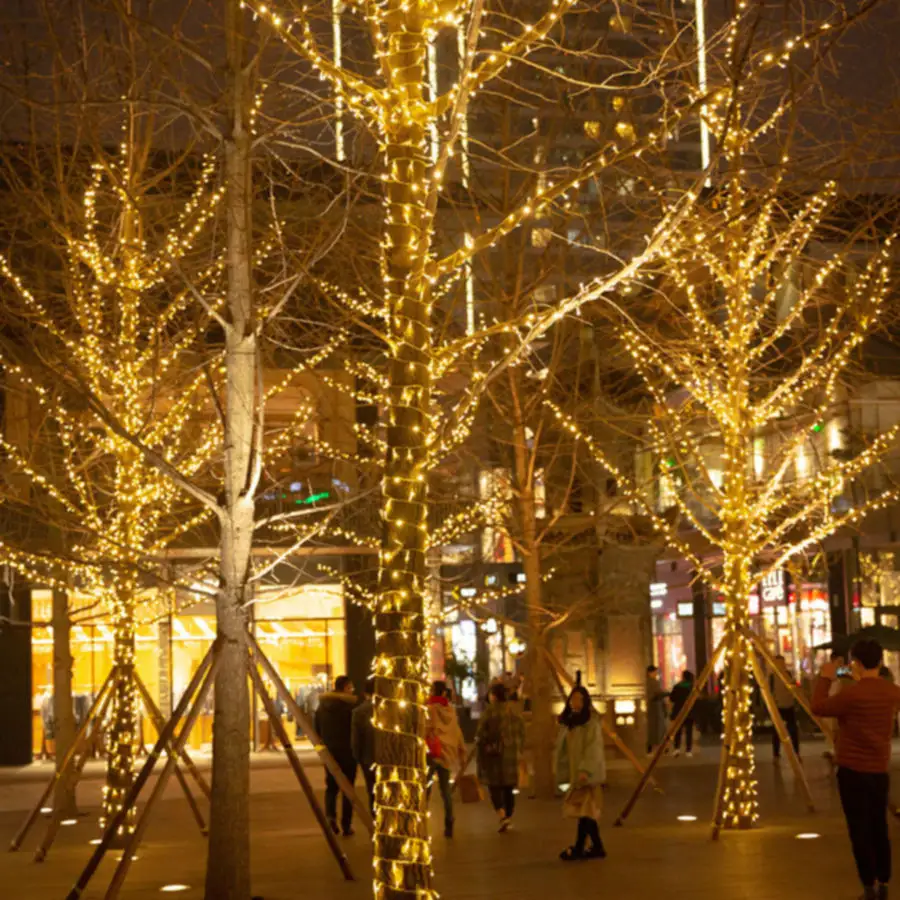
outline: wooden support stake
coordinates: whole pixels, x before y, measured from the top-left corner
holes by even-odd
[[[781,671],[762,639],[751,630],[744,630],[744,635],[760,654],[767,665],[782,682],[787,686],[795,700],[827,738],[833,741],[833,735],[831,729],[825,721],[814,714],[807,698],[799,689],[796,684]]]
[[[61,810],[54,807],[47,829],[41,842],[34,854],[33,861],[38,864],[44,861],[60,829],[62,820]],[[76,786],[79,781],[85,765],[91,754],[91,747],[89,742],[85,741],[81,754],[72,771],[71,776]],[[111,689],[107,692],[96,718],[98,722],[102,722],[113,699],[114,693]]]
[[[352,881],[354,877],[347,858],[340,846],[313,789],[268,692],[253,660],[252,655],[248,654],[248,668],[258,696],[262,701],[273,730],[285,751],[292,769],[302,789],[345,880]]]
[[[621,827],[632,810],[651,777],[652,773],[666,749],[689,715],[714,669],[716,663],[728,640],[727,635],[722,640],[709,659],[700,676],[695,682],[694,686],[681,711],[673,722],[651,759],[635,790],[615,823],[615,827]]]
[[[61,765],[50,780],[33,809],[29,814],[19,831],[12,840],[9,848],[10,852],[15,852],[21,847],[29,831],[45,806],[51,794],[57,785],[68,772],[80,746],[85,740],[88,729],[95,716],[100,703],[110,687],[115,669],[113,668],[103,683],[98,693],[74,739]]]
[[[287,708],[309,739],[325,766],[335,779],[342,793],[351,801],[364,827],[373,835],[374,825],[368,805],[361,801],[355,790],[329,751],[325,748],[315,730],[312,722],[304,711],[298,705],[275,668],[263,652],[254,636],[248,632],[247,637],[255,659],[261,666],[281,697]]]
[[[99,844],[95,849],[85,868],[68,894],[65,900],[79,900],[112,844],[119,829],[126,820],[128,813],[134,806],[143,788],[150,777],[160,754],[172,738],[178,723],[184,716],[190,706],[192,712],[200,707],[195,701],[192,707],[191,702],[212,665],[219,660],[220,638],[217,637],[205,655],[178,704],[176,709],[168,721],[152,752],[141,769],[127,794],[120,810],[107,824]],[[185,726],[179,736],[186,739],[189,729]]]
[[[592,707],[600,720],[602,730],[613,742],[616,747],[629,761],[640,775],[644,774],[645,768],[615,730],[608,723],[605,717],[597,711],[592,702]],[[551,670],[561,694],[565,700],[566,692],[561,679],[565,679],[572,687],[574,682],[557,659],[553,655],[550,651],[543,648],[551,664]],[[662,789],[651,776],[649,783],[658,793],[663,793]]]
[[[167,755],[166,762],[137,821],[133,832],[129,835],[110,884],[105,895],[105,900],[116,900],[147,827],[151,813],[157,801],[163,794],[170,777],[177,768],[178,757],[196,721],[212,687],[221,658],[220,654],[216,653],[187,717],[184,725],[175,739],[173,750],[169,752],[170,742],[165,735],[161,735],[149,757],[147,765],[152,767],[152,761],[158,760],[164,749]]]
[[[162,714],[139,675],[135,671],[135,680],[147,711],[150,716],[158,735],[160,735],[165,726],[165,721]],[[185,747],[179,757],[186,769],[193,778],[208,801],[211,796],[211,789],[208,783],[191,758]]]
[[[807,779],[801,763],[776,703],[775,699],[758,659],[751,644],[750,651],[751,663],[769,713],[770,717],[788,756],[796,778],[801,785],[806,797],[808,812],[815,812],[815,806]]]

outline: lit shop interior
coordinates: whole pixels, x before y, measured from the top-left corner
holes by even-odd
[[[300,705],[312,714],[319,697],[346,668],[346,632],[343,590],[340,585],[309,584],[271,591],[254,605],[254,628],[257,639]],[[215,616],[211,603],[200,603],[142,622],[136,630],[136,671],[164,713],[173,709],[215,636]],[[75,613],[71,637],[73,661],[73,691],[76,716],[83,716],[112,667],[113,631],[101,615],[94,618],[82,600],[80,612]],[[32,647],[33,690],[33,749],[36,757],[52,752],[53,629],[43,625],[33,628]],[[211,701],[190,736],[189,745],[197,750],[211,743],[212,725]],[[51,591],[35,589],[32,600],[34,622],[48,622],[51,618]],[[151,743],[156,736],[146,716],[143,721],[144,742]],[[269,730],[261,720],[256,743],[268,743]],[[266,717],[258,703],[258,717]]]
[[[766,642],[773,654],[781,654],[798,679],[810,676],[813,672],[816,653],[815,648],[831,640],[831,626],[827,588],[824,584],[806,583],[795,585],[790,583],[786,572],[780,571],[769,575],[749,597],[751,626]],[[690,585],[673,587],[663,582],[651,584],[651,608],[653,616],[653,640],[654,662],[660,668],[663,685],[671,688],[685,668],[696,671],[697,629],[694,619],[695,607]],[[707,603],[707,621],[705,631],[708,653],[717,646],[725,633],[725,603],[720,596]]]

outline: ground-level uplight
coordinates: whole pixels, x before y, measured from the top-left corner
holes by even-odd
[[[161,892],[166,893],[178,893],[187,891],[191,888],[187,885],[181,884],[170,884],[160,888]]]
[[[102,839],[100,838],[96,838],[89,841],[89,844],[95,846],[99,845],[102,841]]]
[[[697,816],[691,815],[681,815],[676,818],[680,822],[697,822]]]
[[[66,819],[59,823],[63,826],[73,826],[77,824],[77,819]]]
[[[821,838],[821,834],[809,832],[807,833],[800,833],[796,835],[796,839],[801,840],[809,840]]]

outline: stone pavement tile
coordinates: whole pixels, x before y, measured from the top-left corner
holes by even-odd
[[[831,780],[824,764],[814,758],[808,767],[820,814],[808,816],[786,764],[777,770],[770,761],[759,766],[764,827],[745,833],[725,833],[717,844],[710,841],[708,824],[716,775],[714,767],[667,765],[659,774],[665,794],[647,792],[624,828],[611,827],[636,779],[624,769],[614,772],[601,828],[610,855],[608,860],[563,864],[556,854],[571,841],[575,824],[562,818],[560,805],[520,799],[514,830],[509,835],[497,835],[495,817],[487,803],[457,807],[457,838],[450,843],[437,836],[434,842],[438,889],[447,900],[578,900],[592,896],[638,900],[815,900],[857,897],[853,866]],[[255,776],[252,804],[254,889],[267,900],[362,900],[371,896],[369,844],[362,833],[344,843],[359,881],[345,884],[289,772],[284,768]],[[165,896],[201,899],[206,847],[178,794],[160,803],[121,897],[125,900],[158,900]],[[88,840],[97,834],[95,819],[86,819],[63,831],[47,862],[34,866],[28,853],[0,854],[0,900],[63,900],[89,855]],[[100,870],[83,900],[99,900],[111,876],[112,860]],[[0,812],[0,842],[14,834],[22,813]],[[162,895],[159,888],[175,882],[191,886],[184,894]],[[800,831],[816,831],[822,837],[807,842],[795,839]],[[679,814],[695,814],[699,821],[687,824],[676,821]],[[436,825],[441,819],[437,795],[432,808]],[[313,782],[320,785],[321,773],[312,772]]]

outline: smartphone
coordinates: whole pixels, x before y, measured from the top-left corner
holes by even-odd
[[[851,675],[851,671],[850,667],[842,666],[837,669],[836,673],[838,677],[847,677]]]

